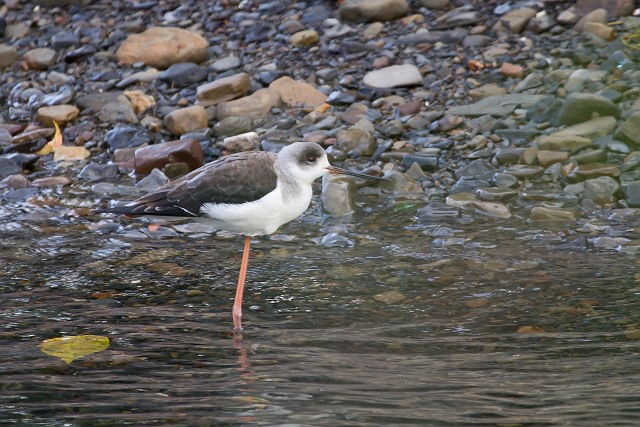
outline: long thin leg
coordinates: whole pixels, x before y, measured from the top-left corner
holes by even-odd
[[[235,297],[233,307],[232,313],[234,325],[234,330],[238,331],[242,330],[241,322],[242,312],[242,301],[248,263],[251,239],[249,236],[245,236],[245,239],[241,264]]]

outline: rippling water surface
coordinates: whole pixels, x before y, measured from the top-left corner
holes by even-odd
[[[280,230],[279,236],[254,240],[245,299],[244,334],[233,337],[230,313],[242,243],[241,239],[183,234],[142,238],[143,222],[110,217],[113,232],[95,232],[95,225],[107,218],[77,217],[55,207],[31,211],[4,207],[0,213],[0,259],[0,424],[58,426],[232,425],[349,426],[401,425],[432,426],[630,426],[640,424],[640,276],[637,256],[565,244],[578,236],[592,240],[600,231],[572,231],[561,226],[532,225],[517,216],[510,220],[484,219],[470,215],[454,221],[422,222],[372,196],[363,200],[365,212],[352,219],[323,219],[314,212]],[[39,351],[38,345],[47,338],[83,334],[109,336],[111,347],[68,364]],[[328,239],[343,246],[323,246],[317,242],[331,232],[346,239]],[[620,225],[619,235],[638,233],[638,223]]]

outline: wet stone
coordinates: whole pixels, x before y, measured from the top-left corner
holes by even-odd
[[[450,206],[444,203],[438,202],[433,202],[420,209],[417,212],[418,219],[422,221],[437,221],[447,219],[455,219],[459,217],[459,211],[456,207]]]
[[[624,191],[626,199],[627,205],[634,207],[640,207],[640,181],[634,181],[629,183],[624,187]]]
[[[351,179],[346,177],[335,176],[328,174],[322,178],[322,206],[324,210],[333,216],[342,216],[352,214],[356,209],[355,197],[356,189]]]
[[[475,191],[476,196],[481,200],[485,201],[496,202],[502,202],[512,200],[518,196],[518,192],[509,188],[482,188]]]
[[[364,156],[370,156],[375,152],[376,144],[374,136],[370,133],[362,129],[355,127],[351,127],[347,129],[338,131],[336,135],[337,137],[336,148],[346,153],[351,152],[355,152]]]
[[[401,302],[405,300],[406,298],[402,293],[396,290],[392,290],[386,292],[375,295],[373,297],[374,300],[384,304],[396,304]]]
[[[541,206],[537,206],[531,209],[530,217],[532,221],[557,221],[561,222],[566,221],[574,221],[579,217],[576,211],[568,209],[552,208]]]
[[[620,113],[617,106],[610,100],[604,97],[595,94],[581,93],[573,93],[568,96],[559,113],[559,119],[561,124],[570,125],[583,122],[591,119],[593,114],[596,113],[600,116],[606,116],[619,117]]]
[[[583,195],[584,198],[590,200],[599,205],[604,205],[613,203],[616,200],[615,193],[619,190],[620,186],[616,180],[607,176],[597,177],[599,178],[590,179],[585,181],[585,189]]]

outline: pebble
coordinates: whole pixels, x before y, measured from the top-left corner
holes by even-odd
[[[233,100],[244,96],[251,89],[251,82],[249,76],[245,73],[239,73],[232,76],[224,77],[202,85],[197,87],[197,93],[198,103],[205,107],[217,104],[221,102]]]
[[[37,119],[45,125],[52,126],[54,121],[60,125],[63,125],[75,119],[79,115],[80,111],[76,106],[64,104],[62,105],[48,106],[42,107],[37,110]]]
[[[177,63],[172,65],[160,74],[159,78],[177,87],[187,87],[207,79],[208,74],[206,69],[194,63],[188,62],[183,63]]]
[[[163,126],[170,132],[175,135],[181,135],[208,127],[208,116],[204,107],[200,105],[197,105],[175,110],[166,115],[163,121]]]
[[[37,48],[27,52],[23,55],[23,59],[27,66],[32,69],[37,70],[45,70],[55,64],[58,55],[56,51],[52,49],[46,48]]]
[[[15,47],[6,45],[4,44],[0,44],[0,68],[5,68],[11,66],[18,61],[19,57],[18,51]]]
[[[377,70],[371,71],[364,75],[363,79],[363,83],[368,86],[376,88],[391,88],[405,86],[411,86],[420,85],[422,82],[422,76],[419,70],[415,65],[409,64],[405,64],[401,65],[394,65]]]
[[[304,31],[299,31],[295,33],[291,36],[290,41],[293,46],[300,47],[307,47],[313,45],[317,43],[319,39],[318,33],[314,30],[302,30]]]

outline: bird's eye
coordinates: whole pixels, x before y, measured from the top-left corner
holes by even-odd
[[[306,160],[309,163],[315,163],[316,159],[316,157],[312,156],[308,156]]]

